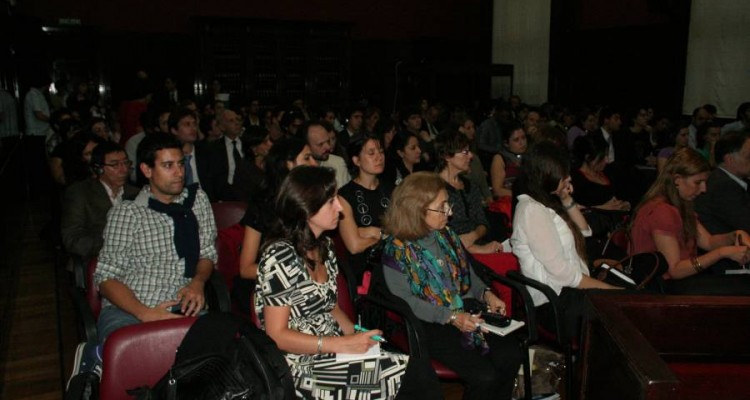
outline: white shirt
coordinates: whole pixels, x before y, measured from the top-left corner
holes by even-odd
[[[234,141],[228,137],[224,136],[223,138],[225,141],[228,163],[228,174],[227,181],[230,185],[233,184],[233,180],[235,171],[237,167],[234,160],[233,151],[234,147],[232,142]],[[243,159],[244,157],[244,153],[242,147],[242,143],[239,137],[233,140],[236,141],[236,147],[240,154]],[[194,174],[194,179],[196,176]]]
[[[608,154],[608,158],[607,163],[611,163],[615,161],[615,154],[613,142],[611,138],[611,134],[608,132],[603,128],[601,128],[602,133],[605,140],[608,144],[609,148]]]
[[[38,89],[32,87],[27,93],[24,100],[24,114],[26,125],[26,134],[36,136],[46,136],[50,128],[49,123],[36,118],[35,113],[37,110],[50,117],[50,111],[49,106],[42,92]]]
[[[743,130],[746,128],[742,120],[738,120],[733,122],[732,122],[725,125],[721,128],[721,135],[723,135],[729,132],[733,132],[736,131],[738,132]]]
[[[131,182],[135,183],[137,175],[136,171],[139,167],[137,164],[137,148],[139,144],[145,136],[145,132],[142,131],[129,138],[125,145],[125,151],[129,160],[133,163],[134,167],[130,169],[129,173],[129,177]]]
[[[692,124],[690,124],[688,128],[688,146],[693,149],[697,149],[697,128]]]
[[[103,186],[104,187],[109,199],[113,206],[114,206],[122,202],[122,198],[124,191],[124,187],[120,187],[117,193],[114,193],[114,192],[105,182],[100,179],[99,181]]]
[[[581,259],[576,250],[574,237],[566,222],[552,209],[543,205],[527,195],[519,195],[513,223],[513,233],[511,237],[512,252],[518,257],[521,271],[525,276],[539,281],[549,286],[559,295],[563,287],[577,287],[580,283],[583,275],[590,275],[585,261]],[[547,298],[540,292],[532,288],[528,288],[535,306],[541,305],[548,302]],[[591,228],[582,232],[584,236],[591,236]]]
[[[339,189],[345,185],[351,180],[350,175],[347,168],[346,163],[343,158],[334,154],[329,154],[328,160],[323,161],[319,162],[321,167],[327,167],[333,169],[335,172],[335,176],[337,184],[337,188]]]
[[[748,186],[747,182],[733,174],[724,168],[723,167],[719,167],[719,169],[725,173],[729,177],[737,183],[746,191]]]

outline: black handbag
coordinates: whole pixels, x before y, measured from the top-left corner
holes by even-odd
[[[601,259],[595,260],[593,264],[594,268],[592,276],[599,280],[613,285],[630,289],[640,290],[645,289],[657,292],[663,292],[661,277],[668,269],[668,264],[663,255],[659,252],[649,252],[645,253],[641,253],[626,257],[619,261],[611,259]]]

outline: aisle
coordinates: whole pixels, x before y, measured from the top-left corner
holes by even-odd
[[[2,235],[0,245],[2,252],[0,263],[0,343],[0,399],[62,399],[62,387],[56,303],[55,250],[49,243],[40,239],[39,233],[49,218],[43,202],[34,202],[30,204],[19,204],[2,208]],[[66,374],[70,367],[76,341],[75,336],[74,314],[68,291],[69,286],[67,272],[63,270],[58,272],[58,281],[62,325],[63,357]]]

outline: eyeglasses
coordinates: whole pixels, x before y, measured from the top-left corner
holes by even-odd
[[[445,204],[444,202],[442,209],[436,209],[428,208],[425,210],[440,213],[446,215],[452,215],[452,206],[451,204],[446,202]]]
[[[109,163],[103,164],[103,165],[108,167],[115,168],[125,166],[123,167],[130,168],[132,164],[133,163],[129,160],[124,160],[122,161],[117,161]]]

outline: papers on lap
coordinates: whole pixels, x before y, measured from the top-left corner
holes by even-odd
[[[482,328],[490,332],[500,336],[505,336],[510,333],[516,330],[525,325],[524,321],[511,320],[511,324],[506,327],[500,327],[486,323],[487,322],[477,324]]]
[[[380,356],[380,344],[376,344],[371,346],[367,352],[359,354],[345,353],[337,353],[336,358],[337,362],[340,362],[354,360],[359,360],[376,357]]]

